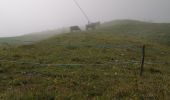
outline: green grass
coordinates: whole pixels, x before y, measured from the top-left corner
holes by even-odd
[[[166,43],[158,41],[154,42],[149,39],[146,35],[135,35],[129,34],[133,31],[128,29],[123,32],[124,28],[115,30],[115,26],[111,26],[92,31],[81,32],[75,33],[67,33],[58,35],[52,38],[35,43],[36,44],[23,45],[12,48],[0,48],[0,56],[1,60],[9,60],[0,63],[0,99],[3,100],[69,100],[88,100],[108,100],[112,99],[119,100],[130,100],[128,99],[137,100],[163,100],[170,100],[170,72],[169,68],[170,64],[170,48]],[[130,61],[141,61],[141,47],[142,43],[146,45],[146,62],[144,68],[144,74],[141,78],[139,75],[140,65],[139,63],[123,63]],[[83,65],[54,65],[52,64],[85,64]],[[23,63],[19,63],[9,62],[9,61],[14,61],[21,62]],[[40,64],[33,64],[38,63]]]

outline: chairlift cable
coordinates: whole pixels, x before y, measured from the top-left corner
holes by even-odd
[[[88,25],[90,23],[90,19],[89,18],[85,12],[81,7],[77,1],[75,0],[73,0],[82,13],[88,22]]]

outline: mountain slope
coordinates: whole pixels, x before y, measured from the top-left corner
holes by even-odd
[[[168,23],[153,23],[145,22],[134,20],[115,20],[113,21],[107,22],[102,24],[100,29],[98,29],[99,31],[108,33],[117,34],[121,34],[125,36],[132,35],[139,38],[143,38],[151,42],[155,42],[170,46],[170,24]],[[69,32],[67,28],[64,29],[61,29],[57,30],[47,31],[35,33],[32,33],[27,35],[16,37],[4,38],[0,38],[0,44],[7,44],[5,43],[12,44],[28,44],[32,43],[49,38],[54,36],[59,33]]]
[[[150,29],[149,27],[147,31],[139,28],[135,24],[129,27],[125,30],[119,30],[128,27],[120,26],[122,27],[114,26],[110,26],[96,30],[82,32],[68,33],[58,35],[32,44],[22,45],[12,48],[6,49],[0,48],[0,96],[1,100],[11,100],[11,98],[22,100],[59,100],[69,99],[78,100],[84,99],[85,100],[101,99],[108,100],[112,98],[116,100],[143,99],[158,99],[169,100],[170,96],[170,72],[169,68],[170,64],[170,46],[160,44],[160,42],[152,42],[147,38],[142,38],[144,31],[140,35],[136,34],[136,31],[142,30],[149,33]],[[143,76],[139,76],[141,55],[141,45],[146,44],[146,55]],[[136,27],[136,29],[132,28],[132,26]],[[130,33],[126,33],[128,29]]]
[[[54,36],[61,33],[66,32],[66,28],[61,29],[53,30],[52,30],[40,32],[32,33],[20,36],[14,37],[12,37],[0,38],[0,44],[3,45],[7,44],[12,45],[19,45],[26,44],[30,44],[43,40]]]
[[[132,20],[116,20],[118,21],[114,21],[106,23],[103,24],[102,29],[103,30],[109,31],[115,34],[117,34],[132,35],[140,38],[144,38],[151,42],[155,42],[168,45],[170,46],[170,24],[168,23],[154,23],[144,22]]]

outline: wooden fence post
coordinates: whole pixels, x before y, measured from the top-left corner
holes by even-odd
[[[145,45],[143,45],[142,48],[142,58],[141,62],[140,75],[141,77],[143,74],[144,67],[145,55]]]

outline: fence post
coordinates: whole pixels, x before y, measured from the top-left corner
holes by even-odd
[[[141,62],[140,75],[141,77],[143,74],[144,67],[145,55],[145,45],[143,45],[142,48],[142,58]]]

